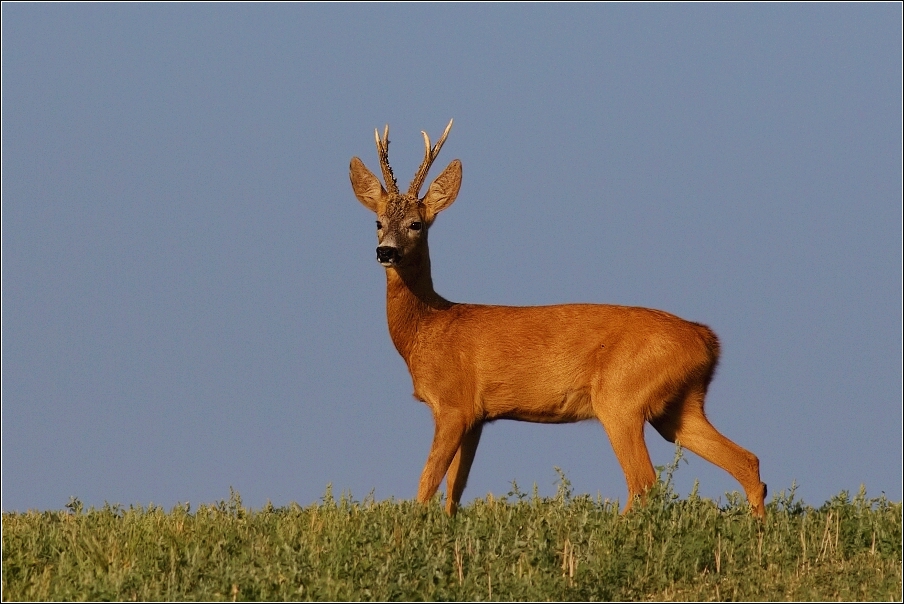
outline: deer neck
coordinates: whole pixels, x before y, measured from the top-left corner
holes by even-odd
[[[388,325],[391,338],[398,351],[407,363],[414,347],[419,327],[427,317],[450,308],[453,304],[436,293],[433,287],[430,265],[429,253],[425,251],[417,262],[409,265],[387,268],[387,313]]]

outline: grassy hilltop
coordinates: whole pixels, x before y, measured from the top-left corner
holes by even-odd
[[[335,500],[328,489],[319,505],[247,510],[234,491],[229,500],[191,510],[185,505],[171,509],[111,506],[86,510],[74,499],[67,510],[3,514],[2,600],[526,600],[902,600],[902,504],[843,492],[817,509],[795,499],[793,490],[772,497],[764,523],[752,518],[742,497],[735,492],[722,508],[693,494],[680,500],[670,488],[671,465],[664,481],[656,486],[646,505],[621,518],[617,503],[573,495],[564,475],[553,498],[524,495],[514,483],[507,497],[474,501],[453,518],[446,517],[438,502],[426,507],[409,501]]]

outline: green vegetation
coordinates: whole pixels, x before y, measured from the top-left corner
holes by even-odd
[[[64,511],[3,513],[2,600],[523,600],[902,600],[902,504],[843,492],[817,509],[795,500],[794,489],[776,495],[769,504],[765,522],[753,520],[742,497],[735,492],[722,507],[693,493],[683,501],[674,494],[670,482],[675,461],[642,507],[622,518],[616,503],[573,495],[564,474],[553,499],[523,494],[514,483],[506,498],[477,500],[449,519],[437,501],[426,507],[407,501],[335,500],[328,489],[319,505],[248,510],[234,491],[229,500],[191,510],[186,505],[171,509],[110,506],[86,510],[74,498]]]

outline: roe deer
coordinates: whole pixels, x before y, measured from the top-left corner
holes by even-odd
[[[375,256],[386,270],[388,327],[393,343],[407,365],[413,381],[414,397],[430,406],[435,422],[435,435],[418,487],[417,500],[426,504],[448,472],[446,511],[455,515],[485,422],[503,419],[549,423],[567,423],[596,418],[603,424],[627,481],[628,497],[624,512],[655,483],[655,474],[644,439],[644,422],[649,422],[667,441],[678,443],[730,473],[744,488],[754,515],[764,517],[766,485],[760,481],[758,458],[719,433],[704,415],[704,399],[718,361],[719,345],[716,335],[707,327],[658,310],[602,304],[574,304],[532,307],[517,307],[453,303],[434,292],[427,236],[436,215],[454,203],[463,177],[461,162],[456,159],[431,183],[423,199],[417,195],[452,126],[451,121],[434,148],[424,131],[425,157],[406,194],[400,192],[388,159],[388,124],[382,137],[375,131],[376,145],[386,188],[357,156],[350,162],[350,179],[356,198],[376,215],[378,245]]]

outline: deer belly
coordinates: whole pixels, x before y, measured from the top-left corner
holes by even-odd
[[[540,423],[569,423],[595,418],[592,408],[589,388],[572,389],[556,392],[545,392],[528,389],[509,388],[502,384],[498,384],[486,389],[484,393],[482,405],[487,420],[500,419],[508,419]]]

